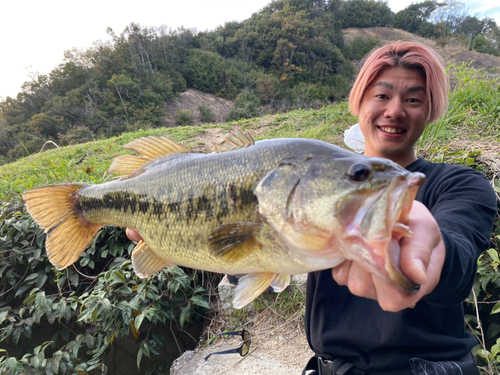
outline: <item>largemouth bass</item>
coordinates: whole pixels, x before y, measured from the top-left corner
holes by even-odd
[[[142,156],[127,155],[116,158],[110,168],[111,172],[125,174],[121,179],[97,185],[65,184],[35,188],[24,193],[27,210],[47,234],[46,248],[50,260],[57,269],[64,269],[76,261],[103,224],[134,228],[143,237],[131,254],[133,267],[139,278],[148,277],[170,265],[175,265],[227,274],[246,274],[239,281],[233,306],[240,308],[251,302],[271,285],[275,291],[282,291],[290,281],[290,275],[332,268],[346,259],[357,260],[369,271],[409,293],[417,291],[419,287],[403,275],[399,268],[399,238],[413,235],[406,225],[417,189],[426,180],[423,174],[410,172],[386,159],[364,157],[322,141],[307,139],[277,139],[255,142],[250,135],[237,131],[209,152],[196,152],[165,138],[147,137],[136,140],[124,146]]]

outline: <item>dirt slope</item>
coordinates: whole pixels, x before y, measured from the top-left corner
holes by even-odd
[[[213,123],[223,123],[227,121],[227,116],[232,106],[232,102],[215,96],[211,94],[204,93],[193,88],[189,88],[184,92],[174,101],[168,104],[166,111],[166,116],[161,125],[167,127],[179,126],[175,122],[175,117],[176,111],[183,110],[190,110],[193,115],[193,125],[198,126],[202,124],[199,114],[198,107],[201,104],[205,104],[209,106],[215,116]]]

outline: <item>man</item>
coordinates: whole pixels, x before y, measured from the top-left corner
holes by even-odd
[[[416,156],[415,145],[427,125],[436,121],[445,112],[447,105],[447,79],[441,59],[435,51],[421,44],[412,42],[395,42],[372,52],[366,60],[353,87],[349,101],[351,111],[359,117],[359,125],[365,139],[365,155],[388,158],[413,172],[419,171],[427,175],[427,180],[417,193],[408,224],[415,236],[401,239],[400,267],[403,273],[422,288],[415,294],[406,294],[368,272],[354,261],[346,261],[334,269],[311,273],[308,280],[305,324],[309,343],[316,355],[306,367],[320,374],[434,374],[438,373],[479,374],[470,351],[478,343],[472,334],[465,332],[462,302],[469,294],[475,278],[477,257],[489,246],[491,230],[496,212],[496,197],[487,179],[481,173],[463,167],[431,163]]]

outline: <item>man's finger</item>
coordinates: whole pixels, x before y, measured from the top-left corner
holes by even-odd
[[[142,240],[142,237],[134,230],[130,228],[127,228],[126,230],[126,234],[128,238],[132,241],[138,242],[138,241]]]

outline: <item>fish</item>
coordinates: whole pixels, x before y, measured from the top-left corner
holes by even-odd
[[[312,139],[282,138],[255,141],[249,133],[238,130],[230,133],[223,142],[201,151],[194,151],[167,138],[150,136],[137,139],[124,146],[139,155],[123,155],[114,159],[109,170],[123,177],[100,184],[71,183],[39,187],[23,192],[26,209],[47,235],[45,247],[50,261],[59,271],[75,263],[103,225],[134,228],[142,237],[133,250],[131,256],[133,268],[138,277],[145,278],[173,265],[231,275],[242,274],[235,291],[234,308],[243,308],[270,287],[277,292],[284,290],[290,282],[291,275],[333,268],[347,259],[358,261],[365,269],[408,293],[415,293],[419,287],[405,276],[399,268],[399,239],[413,234],[408,226],[409,215],[417,190],[425,181],[425,174],[408,171],[390,160],[359,155],[326,142]]]

